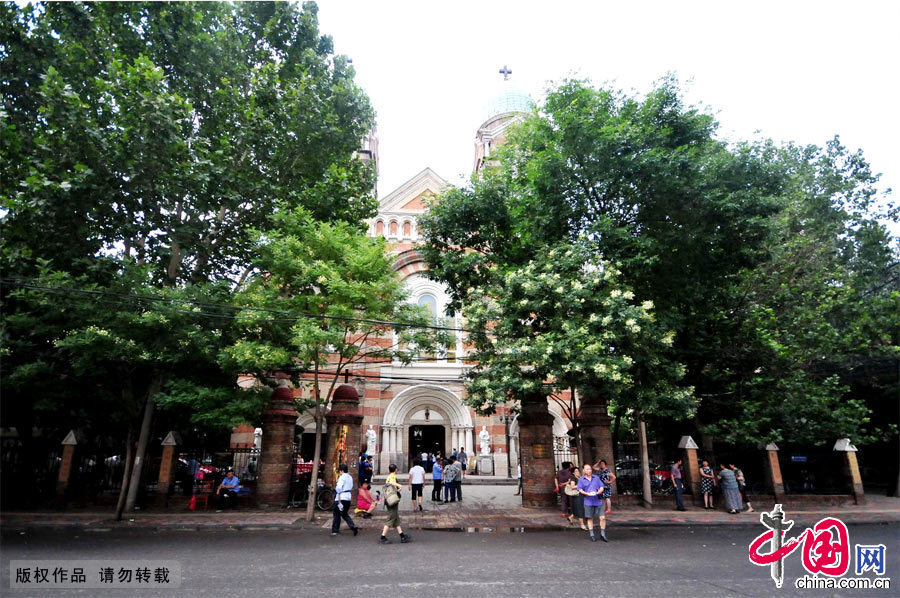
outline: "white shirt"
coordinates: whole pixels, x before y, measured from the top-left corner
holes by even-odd
[[[409,474],[410,484],[424,484],[425,478],[425,471],[423,467],[416,465],[410,469]]]
[[[339,477],[335,489],[337,500],[344,501],[350,501],[352,496],[353,482],[352,476],[348,473],[342,473]]]

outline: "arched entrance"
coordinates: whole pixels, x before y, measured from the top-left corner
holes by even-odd
[[[382,451],[380,455],[379,471],[386,474],[389,463],[395,463],[402,472],[406,472],[417,453],[439,450],[446,455],[454,448],[467,447],[471,452],[473,445],[473,422],[470,410],[455,393],[442,386],[425,384],[408,388],[397,395],[387,407],[382,423]]]

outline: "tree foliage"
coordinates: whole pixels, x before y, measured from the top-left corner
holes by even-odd
[[[882,222],[897,219],[897,212],[877,190],[877,181],[861,154],[848,152],[836,139],[823,148],[760,143],[730,143],[717,137],[717,124],[711,115],[684,103],[678,82],[666,77],[643,98],[569,79],[549,90],[544,104],[510,131],[506,145],[495,154],[500,166],[475,178],[467,188],[448,190],[421,220],[427,241],[422,251],[435,278],[447,284],[457,307],[465,305],[467,289],[484,285],[494,271],[515,272],[559,243],[574,243],[583,238],[591,249],[622,271],[622,281],[636,296],[653,302],[658,323],[676,333],[674,359],[687,367],[682,384],[693,387],[701,405],[695,421],[700,432],[735,441],[758,442],[790,434],[823,443],[838,433],[861,439],[869,438],[867,415],[873,405],[846,394],[846,379],[856,364],[878,356],[896,359],[897,251]]]

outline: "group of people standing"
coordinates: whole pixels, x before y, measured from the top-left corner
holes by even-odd
[[[719,472],[714,472],[708,460],[703,459],[699,468],[700,482],[700,492],[703,497],[704,509],[714,510],[714,493],[717,486],[721,483],[721,490],[728,513],[736,514],[742,511],[745,502],[747,506],[747,512],[753,512],[753,508],[746,495],[746,481],[743,471],[734,464],[719,463]],[[682,459],[677,459],[671,467],[671,478],[675,489],[676,499],[676,509],[680,511],[686,511],[683,501]]]
[[[585,464],[580,469],[572,462],[563,462],[555,477],[555,488],[560,498],[561,515],[573,524],[577,521],[582,529],[589,532],[589,539],[593,542],[597,541],[594,529],[594,519],[598,518],[600,529],[600,540],[608,542],[606,530],[606,515],[612,512],[611,505],[612,484],[615,480],[615,474],[609,469],[606,460],[600,460],[595,465]]]
[[[462,502],[462,483],[466,469],[465,462],[452,455],[443,461],[438,454],[432,468],[433,489],[431,498],[432,502]]]
[[[743,510],[743,503],[747,504],[747,512],[753,512],[753,508],[746,495],[746,482],[744,474],[740,468],[733,464],[719,463],[719,470],[715,476],[707,460],[703,460],[700,469],[700,490],[704,500],[704,509],[714,509],[713,494],[717,485],[721,481],[721,487],[727,510],[731,514],[736,514]]]

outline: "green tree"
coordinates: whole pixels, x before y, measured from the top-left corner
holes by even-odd
[[[794,373],[807,372],[828,347],[827,335],[801,342],[793,334],[803,321],[814,322],[822,315],[811,301],[818,294],[832,298],[844,321],[839,337],[858,339],[853,355],[881,355],[890,350],[877,328],[894,320],[896,283],[889,266],[898,256],[878,218],[896,219],[896,211],[878,212],[875,180],[863,158],[831,143],[826,149],[727,142],[717,137],[717,123],[710,115],[684,103],[677,81],[668,77],[642,98],[569,80],[549,90],[543,106],[511,131],[506,144],[496,155],[500,166],[473,180],[467,188],[448,190],[421,220],[427,241],[422,250],[434,278],[447,284],[457,307],[465,305],[467,289],[482,286],[494,270],[505,272],[520,268],[555,244],[585,238],[591,248],[621,269],[623,282],[640,298],[652,301],[661,326],[676,332],[674,360],[687,366],[682,385],[693,387],[701,402],[696,419],[698,430],[736,439],[743,423],[733,418],[735,402],[745,398],[734,390],[773,353],[765,335],[774,336],[789,352]],[[787,250],[807,230],[819,230],[816,243],[822,256],[840,256],[848,275],[836,277],[827,267],[807,281],[812,283],[805,308],[790,289],[782,297],[797,306],[794,332],[782,320],[781,331],[765,324],[764,314],[781,310],[776,294],[762,294],[761,273],[803,263],[804,253]],[[823,383],[829,376],[805,375],[803,385],[792,389],[791,417],[806,419],[808,436],[827,437],[836,431],[829,417],[817,428],[818,414],[840,402],[845,384]],[[753,432],[766,438],[783,432],[779,419],[767,416]],[[848,408],[857,419],[871,407],[849,403]],[[763,385],[756,396],[773,398],[776,387]],[[798,400],[807,391],[824,398],[808,402]],[[791,213],[799,214],[793,227],[784,226]],[[724,427],[708,427],[725,417]]]
[[[318,463],[321,453],[321,427],[335,388],[342,377],[362,369],[370,362],[395,361],[408,364],[421,352],[429,352],[447,343],[446,334],[433,328],[433,320],[424,308],[407,303],[405,292],[393,267],[393,260],[382,239],[370,239],[346,223],[327,224],[313,220],[305,210],[283,207],[272,216],[271,229],[257,235],[255,263],[259,272],[241,286],[236,301],[247,308],[239,313],[240,338],[224,350],[222,357],[228,368],[254,375],[263,384],[276,385],[278,375],[288,375],[295,388],[311,381],[316,432],[314,462]],[[318,470],[313,468],[307,516],[312,521]],[[301,317],[273,317],[273,313],[305,315]]]
[[[253,229],[265,227],[278,202],[306,208],[315,218],[358,224],[374,212],[373,171],[352,157],[361,137],[372,126],[374,114],[345,57],[334,55],[331,39],[319,33],[315,4],[273,3],[138,3],[46,3],[22,6],[6,2],[0,10],[0,64],[3,105],[0,117],[0,196],[4,234],[0,242],[0,268],[18,284],[50,271],[65,273],[80,286],[106,293],[156,295],[181,301],[224,303],[235,286],[252,272]],[[137,456],[145,449],[157,391],[177,395],[203,388],[210,408],[235,385],[222,373],[185,379],[172,370],[175,363],[142,341],[153,341],[145,303],[109,308],[102,302],[82,320],[83,309],[62,310],[33,301],[34,293],[9,294],[10,285],[3,286],[4,383],[5,403],[15,402],[16,427],[42,426],[48,409],[34,410],[35,404],[54,402],[54,393],[33,397],[49,367],[54,377],[66,372],[75,354],[55,342],[64,337],[72,348],[94,328],[133,340],[155,360],[154,376],[133,378],[133,396],[146,400]],[[222,314],[193,313],[211,345],[222,340]],[[252,400],[230,414],[212,410],[205,421],[223,424],[252,408]],[[106,396],[118,396],[120,379],[101,379]],[[96,387],[75,388],[72,380],[74,395],[96,393]],[[106,359],[97,363],[97,372],[108,368]],[[132,479],[140,480],[140,458]]]

